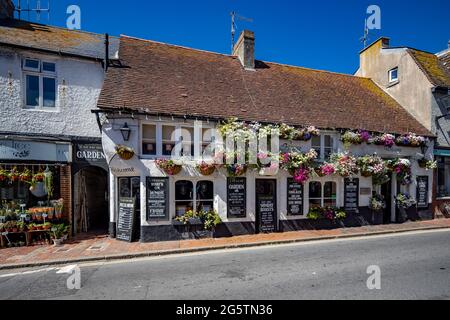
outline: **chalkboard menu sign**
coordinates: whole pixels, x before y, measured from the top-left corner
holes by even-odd
[[[227,177],[227,214],[228,218],[242,218],[246,217],[246,177]]]
[[[257,212],[259,219],[259,232],[264,233],[269,233],[276,232],[276,201],[273,195],[267,196],[263,196],[259,195],[257,201]]]
[[[169,216],[169,192],[168,177],[147,177],[146,181],[147,199],[147,220],[168,220]]]
[[[357,178],[346,178],[344,181],[344,207],[347,212],[358,212],[359,202],[359,179]]]
[[[295,182],[293,178],[288,178],[287,181],[287,214],[290,215],[303,215],[303,185],[299,183]]]
[[[428,208],[428,176],[418,176],[417,179],[417,193],[416,191],[417,207],[420,208]]]
[[[121,197],[119,200],[119,208],[117,224],[116,239],[131,242],[133,239],[133,228],[135,212],[135,198]]]

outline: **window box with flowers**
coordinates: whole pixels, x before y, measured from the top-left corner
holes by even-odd
[[[340,208],[334,207],[312,207],[307,214],[307,218],[313,221],[320,228],[330,228],[343,227],[343,221],[347,216],[346,212]]]
[[[384,134],[377,136],[372,137],[368,142],[377,145],[384,146],[388,148],[390,148],[394,146],[395,142],[395,136],[391,134],[385,133]]]
[[[344,146],[348,148],[350,145],[359,144],[363,143],[363,142],[367,143],[370,141],[371,137],[370,133],[367,131],[363,130],[359,130],[355,132],[353,131],[347,131],[342,135],[341,140],[343,142]]]
[[[420,147],[425,146],[427,142],[427,138],[423,137],[424,136],[419,136],[413,133],[409,133],[404,135],[403,135],[396,138],[395,141],[396,145],[400,146],[415,147]]]

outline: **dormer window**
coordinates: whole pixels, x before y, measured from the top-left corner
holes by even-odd
[[[389,74],[389,83],[393,83],[398,81],[398,67],[394,68],[390,70],[389,71],[388,76]]]

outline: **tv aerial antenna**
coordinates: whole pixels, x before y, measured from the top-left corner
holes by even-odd
[[[47,3],[47,8],[42,8],[41,4],[41,0],[36,0],[36,4],[35,8],[30,8],[30,0],[27,0],[26,7],[22,7],[21,0],[18,0],[17,6],[15,10],[18,14],[18,19],[21,20],[22,16],[22,12],[26,12],[28,15],[28,21],[30,21],[30,13],[33,12],[37,15],[36,16],[37,21],[39,21],[41,17],[41,13],[46,12],[48,17],[47,17],[49,21],[50,17],[50,1],[48,0]]]
[[[360,38],[360,41],[363,42],[364,46],[364,50],[367,46],[367,42],[369,39],[369,30],[367,24],[367,19],[365,19],[364,22],[364,36]]]
[[[253,22],[253,19],[244,17],[239,15],[234,11],[233,11],[230,13],[231,17],[231,50],[232,52],[234,47],[235,41],[235,35],[237,27],[236,20],[248,22]]]

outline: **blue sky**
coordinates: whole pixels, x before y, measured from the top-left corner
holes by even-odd
[[[395,0],[384,1],[346,0],[298,1],[281,0],[271,1],[265,0],[253,1],[235,0],[145,1],[131,0],[125,1],[93,0],[50,0],[52,12],[48,21],[46,15],[42,16],[40,22],[65,27],[67,18],[66,9],[70,4],[78,4],[81,9],[82,30],[117,35],[123,34],[222,53],[230,53],[230,12],[234,10],[241,15],[253,19],[252,23],[238,21],[239,30],[246,28],[255,32],[257,59],[345,73],[354,73],[359,63],[358,53],[362,48],[362,44],[359,40],[363,33],[366,10],[369,5],[378,5],[381,9],[381,30],[371,30],[370,42],[381,36],[389,36],[393,46],[408,46],[432,52],[437,52],[447,48],[447,43],[450,38],[450,0],[409,1]],[[42,6],[47,6],[47,0],[41,0]]]

